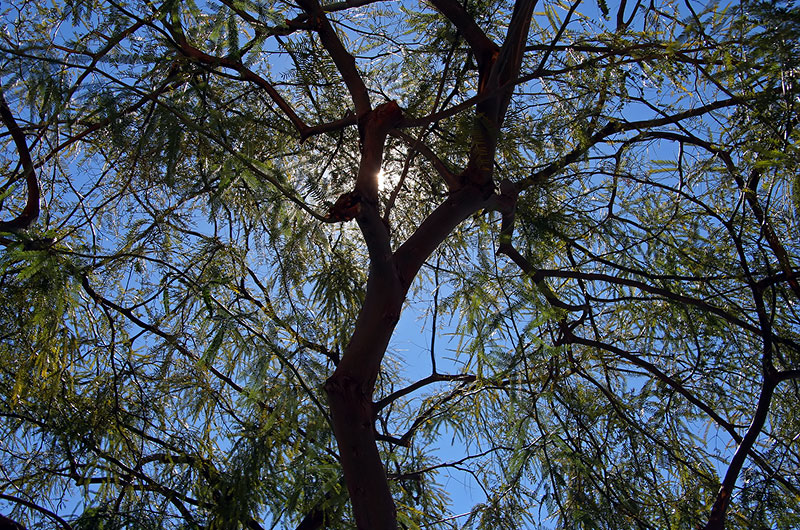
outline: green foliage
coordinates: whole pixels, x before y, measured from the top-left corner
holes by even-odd
[[[26,138],[42,194],[40,219],[28,230],[0,233],[0,508],[32,529],[237,528],[355,527],[324,388],[356,329],[370,274],[387,273],[378,262],[386,248],[368,249],[356,223],[325,223],[329,208],[353,187],[363,155],[351,63],[365,85],[373,107],[396,100],[404,115],[382,152],[381,221],[389,234],[391,252],[430,228],[431,213],[457,193],[475,144],[479,103],[486,102],[471,26],[458,27],[430,3],[326,2],[323,10],[348,57],[319,35],[319,20],[289,3],[235,0],[212,3],[177,0],[164,3],[75,0],[49,3],[4,1],[0,62],[1,91]],[[538,3],[497,143],[486,202],[449,233],[410,282],[402,319],[377,377],[375,430],[402,528],[696,528],[704,524],[737,448],[753,422],[764,385],[774,390],[762,427],[736,478],[726,528],[796,528],[800,522],[800,459],[797,448],[800,353],[800,154],[798,129],[800,12],[794,2],[705,3],[664,0],[645,2]],[[498,45],[505,39],[515,4],[493,0],[458,2],[459,10]],[[10,179],[22,174],[18,149],[5,118],[0,133],[0,168]],[[0,222],[25,207],[25,181],[10,180],[0,189]],[[502,180],[515,185],[514,230],[500,233],[510,211]],[[468,502],[452,484],[463,482],[471,488]]]

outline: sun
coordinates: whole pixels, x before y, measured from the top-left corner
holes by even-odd
[[[382,166],[377,175],[377,180],[379,192],[391,191],[395,187],[398,185],[400,179],[401,171],[390,163],[387,170]]]
[[[383,168],[381,168],[378,172],[377,176],[377,180],[379,191],[385,191],[389,183]]]

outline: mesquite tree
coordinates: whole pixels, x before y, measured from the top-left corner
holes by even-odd
[[[0,42],[0,100],[3,184],[0,207],[0,462],[0,508],[26,528],[568,528],[795,528],[800,521],[800,304],[800,132],[800,11],[790,2],[697,3],[691,0],[574,0],[282,1],[264,0],[65,0],[52,3],[6,0]],[[454,481],[466,481],[474,492],[469,500],[453,490]]]

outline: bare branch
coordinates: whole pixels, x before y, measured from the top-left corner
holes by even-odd
[[[376,412],[384,408],[398,399],[428,385],[439,382],[459,382],[470,383],[476,381],[476,376],[469,374],[446,374],[434,373],[426,377],[415,382],[410,385],[392,393],[376,402],[375,407]]]
[[[94,301],[102,306],[110,308],[126,317],[126,318],[139,327],[155,335],[164,339],[189,359],[199,362],[199,357],[178,341],[178,337],[162,330],[156,326],[148,323],[136,316],[132,310],[123,307],[107,299],[96,292],[92,287],[89,282],[88,276],[83,275],[81,279],[84,290]],[[245,389],[229,377],[221,373],[217,368],[212,365],[207,365],[208,370],[218,378],[237,392],[242,393]]]
[[[731,501],[734,487],[748,454],[752,451],[754,445],[763,428],[769,413],[771,401],[777,381],[773,378],[765,378],[752,420],[743,438],[739,441],[737,449],[729,465],[713,506],[708,521],[703,530],[723,530],[726,513]]]

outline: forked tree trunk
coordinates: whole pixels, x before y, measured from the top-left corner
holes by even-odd
[[[398,320],[408,288],[424,262],[464,219],[483,208],[496,206],[497,195],[492,177],[497,140],[520,67],[535,0],[516,0],[504,45],[500,48],[484,34],[460,3],[450,0],[436,0],[435,5],[465,36],[479,63],[479,93],[484,97],[477,104],[469,160],[462,173],[448,181],[449,195],[396,251],[392,252],[389,230],[379,215],[377,178],[387,134],[402,122],[403,114],[397,103],[387,102],[371,111],[365,86],[354,66],[354,59],[343,48],[324,18],[318,29],[324,46],[330,51],[352,95],[358,117],[362,151],[354,198],[360,204],[353,210],[369,252],[370,269],[365,298],[351,339],[338,366],[325,385],[345,479],[359,530],[393,530],[397,528],[396,513],[385,470],[376,444],[373,394],[382,359]],[[316,0],[302,0],[309,14],[320,15],[321,9]]]
[[[338,366],[325,385],[342,466],[358,530],[393,530],[397,528],[395,507],[376,441],[373,393],[383,357],[397,323],[409,287],[424,262],[449,234],[468,216],[492,203],[494,193],[468,185],[453,194],[431,213],[414,234],[393,254],[387,246],[372,245],[370,255],[371,265],[364,303],[360,311],[353,334]],[[362,232],[368,240],[378,239],[385,227],[375,216],[369,204],[365,204],[358,221]]]

